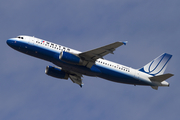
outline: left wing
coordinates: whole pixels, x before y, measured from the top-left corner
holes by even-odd
[[[84,85],[82,82],[82,80],[80,76],[74,75],[69,75],[70,78],[72,82],[77,84],[80,85],[81,88],[83,84]]]
[[[82,76],[83,78],[82,74],[71,71],[64,70],[69,74],[69,77],[73,83],[75,83],[79,85],[80,85],[81,88],[83,84],[84,85],[82,81]]]
[[[111,44],[95,49],[85,52],[79,54],[79,58],[80,57],[87,61],[87,62],[86,66],[90,68],[98,58],[102,58],[106,55],[110,53],[113,54],[114,54],[113,51],[115,51],[116,48],[124,44],[125,46],[127,42],[116,42]]]

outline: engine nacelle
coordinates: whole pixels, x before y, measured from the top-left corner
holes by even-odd
[[[72,64],[81,64],[82,62],[81,58],[80,58],[77,56],[73,54],[63,51],[62,51],[59,57],[59,59],[65,62]]]
[[[49,66],[47,66],[45,70],[45,73],[50,76],[57,78],[64,79],[68,79],[69,75],[65,72],[60,69],[60,68]]]

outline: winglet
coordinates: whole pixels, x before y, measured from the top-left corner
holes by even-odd
[[[82,87],[82,86],[85,84],[80,84],[81,89]]]
[[[124,41],[123,43],[125,46],[128,42],[129,41]]]

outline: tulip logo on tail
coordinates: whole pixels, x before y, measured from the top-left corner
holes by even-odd
[[[138,70],[154,76],[163,74],[166,68],[168,63],[172,56],[172,55],[165,53],[161,55],[149,63],[142,68]]]

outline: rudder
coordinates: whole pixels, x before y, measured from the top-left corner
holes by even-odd
[[[153,60],[147,64],[143,67],[138,70],[154,76],[158,75],[162,75],[164,72],[168,64],[168,63],[170,60],[172,56],[172,55],[167,53],[163,53],[163,54]]]

